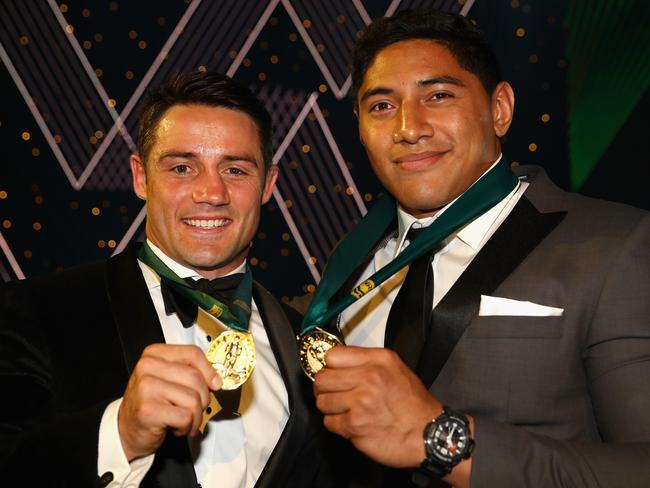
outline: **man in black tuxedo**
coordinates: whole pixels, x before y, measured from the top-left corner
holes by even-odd
[[[539,167],[511,168],[501,151],[500,139],[507,133],[514,111],[514,92],[500,77],[494,55],[483,35],[465,18],[438,12],[403,12],[392,18],[375,20],[358,42],[353,63],[352,82],[360,135],[375,173],[398,204],[386,213],[398,218],[392,234],[378,229],[366,249],[373,249],[341,291],[362,297],[342,312],[335,324],[348,345],[331,348],[326,357],[327,366],[316,375],[314,388],[327,428],[349,440],[364,455],[349,463],[349,470],[357,479],[353,486],[429,486],[442,480],[457,487],[542,487],[650,486],[650,217],[645,211],[564,192],[552,184]],[[374,276],[424,242],[426,251],[381,284]],[[364,245],[364,239],[353,232],[339,246],[352,252]],[[327,269],[335,269],[338,261],[332,257]],[[429,238],[440,227],[441,239]],[[355,246],[344,247],[356,237]]]
[[[130,160],[135,192],[147,205],[146,242],[104,262],[82,266],[48,276],[8,284],[0,291],[0,388],[3,398],[0,410],[0,480],[15,486],[204,486],[301,486],[327,484],[317,451],[317,440],[301,388],[305,383],[298,366],[294,335],[287,313],[260,284],[253,282],[246,264],[248,249],[258,226],[261,205],[270,199],[278,170],[272,163],[271,120],[267,111],[247,88],[220,74],[189,73],[176,76],[148,95],[140,117],[139,150]],[[244,310],[239,326],[252,335],[257,361],[250,377],[238,391],[221,392],[222,380],[205,356],[209,343],[230,326],[225,311]],[[201,282],[208,288],[219,285],[214,299],[221,309],[209,313],[194,300]],[[201,430],[203,411],[220,412]]]

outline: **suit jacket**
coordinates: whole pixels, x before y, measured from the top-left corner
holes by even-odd
[[[107,404],[122,395],[130,374],[142,351],[148,344],[164,342],[162,330],[136,259],[137,251],[133,248],[102,263],[86,265],[41,278],[7,284],[0,292],[0,389],[3,399],[0,408],[0,480],[14,480],[22,486],[95,486],[98,482],[96,469],[99,422]],[[258,487],[319,485],[328,486],[327,471],[321,464],[318,430],[320,423],[310,412],[308,385],[299,367],[294,333],[284,310],[262,286],[255,282],[253,293],[288,392],[290,415],[284,430],[257,483]],[[154,463],[141,486],[172,487],[198,486],[186,438],[177,438],[170,434],[157,452]]]
[[[520,167],[516,172],[531,183],[521,200],[434,310],[431,327],[447,327],[447,341],[458,341],[448,357],[441,358],[433,353],[440,344],[426,343],[416,370],[435,396],[455,410],[475,416],[475,441],[471,487],[650,487],[650,216],[646,211],[565,192],[553,185],[539,167]],[[565,309],[561,316],[478,316],[481,295],[500,297]],[[387,470],[360,456],[346,466],[355,486],[408,486],[410,476],[408,470]]]

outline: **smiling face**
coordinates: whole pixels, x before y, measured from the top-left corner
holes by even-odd
[[[514,100],[512,89],[506,82],[499,83],[490,98],[476,76],[460,67],[452,53],[443,45],[433,41],[416,39],[391,44],[379,52],[366,72],[358,93],[358,106],[359,132],[372,166],[379,179],[405,210],[418,218],[429,216],[461,194],[493,164],[500,152],[499,137],[505,134],[511,122]]]
[[[146,234],[148,239],[175,261],[196,271],[205,278],[211,279],[228,273],[240,265],[246,256],[259,222],[261,204],[269,201],[277,175],[277,167],[272,166],[265,172],[257,127],[252,118],[242,112],[226,108],[203,105],[175,105],[168,110],[157,125],[154,142],[145,166],[137,154],[130,157],[135,193],[146,201],[147,213]]]

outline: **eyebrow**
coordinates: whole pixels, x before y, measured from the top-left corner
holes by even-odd
[[[161,161],[168,158],[191,159],[198,159],[199,157],[197,153],[189,151],[174,151],[172,150],[164,152],[159,156],[158,160]],[[223,156],[222,161],[230,162],[235,161],[242,161],[249,162],[253,164],[258,165],[258,161],[253,155],[247,154],[242,154],[238,155],[234,154],[235,155],[227,155]]]
[[[459,79],[451,76],[439,76],[436,77],[420,80],[416,82],[419,87],[423,87],[438,84],[449,84],[464,88],[467,85]],[[366,90],[360,99],[360,103],[371,97],[377,95],[390,95],[395,91],[391,88],[380,86]]]

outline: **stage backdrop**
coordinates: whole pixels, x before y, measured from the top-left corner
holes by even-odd
[[[0,103],[0,136],[2,167],[0,182],[0,275],[3,281],[32,276],[107,257],[144,236],[144,204],[133,195],[127,157],[135,149],[138,108],[146,89],[175,72],[200,69],[222,71],[248,84],[264,101],[275,119],[274,160],[282,172],[272,201],[265,207],[250,258],[257,279],[282,298],[314,289],[333,246],[365,213],[382,190],[369,168],[358,138],[349,91],[348,64],[353,43],[372,18],[409,8],[437,8],[466,15],[487,31],[501,60],[504,76],[513,84],[517,97],[515,122],[505,142],[505,154],[516,164],[542,164],[559,186],[648,208],[650,204],[644,178],[648,161],[650,53],[649,1],[478,0],[226,0],[108,1],[0,0]]]

